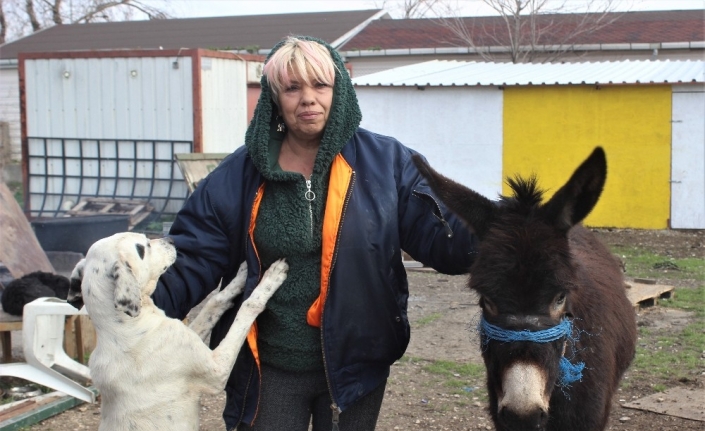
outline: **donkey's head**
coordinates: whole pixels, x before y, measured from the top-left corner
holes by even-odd
[[[497,204],[473,191],[442,176],[431,168],[418,156],[414,156],[415,163],[440,199],[472,229],[480,239],[480,252],[471,270],[470,287],[479,293],[482,316],[480,327],[490,395],[490,411],[501,429],[541,429],[546,425],[551,394],[557,383],[568,383],[566,373],[574,370],[564,356],[571,333],[571,293],[576,284],[575,269],[569,246],[568,233],[571,228],[585,218],[597,202],[606,179],[606,163],[604,151],[599,146],[547,203],[542,203],[543,192],[538,188],[536,178],[515,178],[508,181],[513,191],[513,197],[505,197]]]

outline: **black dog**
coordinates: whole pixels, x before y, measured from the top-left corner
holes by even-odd
[[[21,316],[23,312],[24,305],[40,297],[55,297],[66,300],[70,284],[68,278],[60,275],[39,271],[37,271],[21,277],[8,283],[2,294],[1,303],[4,311],[9,314]]]

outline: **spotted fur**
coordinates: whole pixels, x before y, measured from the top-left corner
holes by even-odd
[[[180,321],[166,317],[163,311],[156,307],[150,297],[160,276],[176,259],[176,251],[169,238],[149,240],[143,235],[134,233],[120,233],[96,242],[73,271],[69,301],[75,303],[81,296],[96,329],[97,343],[89,362],[92,379],[101,396],[101,420],[99,431],[193,431],[198,429],[199,398],[202,393],[217,393],[223,390],[238,353],[254,320],[264,309],[266,302],[286,278],[288,267],[283,260],[275,262],[266,273],[252,295],[244,303],[226,337],[215,350],[210,350],[203,341],[222,314],[231,307],[233,298],[242,291],[248,271],[244,263],[233,281],[210,299],[189,328]]]

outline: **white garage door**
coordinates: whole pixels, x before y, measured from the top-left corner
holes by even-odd
[[[671,227],[677,229],[705,229],[705,86],[674,86],[672,100],[672,162],[671,185]]]

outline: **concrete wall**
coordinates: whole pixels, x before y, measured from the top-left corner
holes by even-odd
[[[496,199],[501,190],[502,178],[502,92],[495,87],[475,88],[453,88],[427,87],[423,90],[406,87],[357,87],[356,91],[363,115],[361,126],[377,133],[391,136],[426,156],[430,164],[440,172],[492,199]]]

